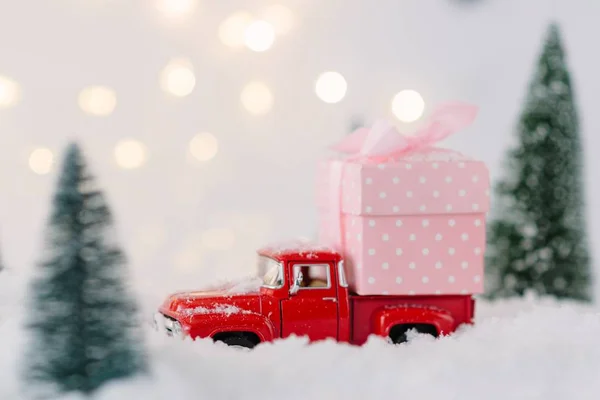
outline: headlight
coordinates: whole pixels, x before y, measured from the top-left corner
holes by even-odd
[[[164,325],[168,333],[169,333],[173,336],[180,337],[182,337],[182,328],[181,324],[177,321],[167,318],[165,318],[165,322]]]
[[[176,321],[172,321],[172,328],[171,328],[174,335],[181,336],[182,332],[181,325],[180,323]]]
[[[183,332],[182,325],[177,321],[167,317],[159,313],[158,312],[155,316],[154,320],[156,328],[160,331],[166,331],[167,335],[170,336],[183,337]]]

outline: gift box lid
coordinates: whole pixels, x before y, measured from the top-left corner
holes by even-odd
[[[323,210],[340,209],[343,213],[357,215],[397,215],[485,213],[489,208],[489,173],[485,163],[451,150],[438,148],[427,148],[399,157],[393,157],[381,162],[373,163],[366,159],[347,160],[339,158],[326,159],[320,164],[317,182],[317,205]]]

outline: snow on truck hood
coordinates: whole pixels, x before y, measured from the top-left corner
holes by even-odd
[[[261,280],[254,278],[234,282],[230,282],[214,287],[196,291],[190,291],[175,293],[168,298],[164,307],[170,311],[187,315],[206,314],[216,313],[229,315],[237,313],[260,313],[260,296],[259,291]]]

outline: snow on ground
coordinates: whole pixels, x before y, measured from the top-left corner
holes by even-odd
[[[326,342],[310,345],[300,337],[259,346],[252,352],[243,352],[204,340],[193,342],[167,338],[148,328],[148,344],[153,366],[153,376],[108,385],[96,394],[95,400],[148,399],[310,399],[386,399],[397,398],[481,400],[532,399],[600,399],[600,315],[597,308],[531,297],[492,303],[478,302],[478,322],[453,336],[436,340],[426,337],[416,337],[406,345],[393,346],[373,337],[363,348]],[[21,296],[13,296],[7,282],[14,278],[0,275],[0,400],[21,399],[17,377],[20,349],[24,342],[19,317],[22,313],[18,306]],[[64,399],[75,400],[78,396],[71,396]]]

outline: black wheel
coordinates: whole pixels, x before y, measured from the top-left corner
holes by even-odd
[[[407,334],[407,333],[409,329],[407,329],[400,333],[390,337],[393,344],[399,344],[404,343],[408,341]]]
[[[220,341],[231,347],[247,350],[254,348],[257,344],[245,336],[228,336],[221,339],[216,340]]]
[[[390,332],[390,338],[393,344],[397,344],[404,343],[408,341],[407,335],[410,330],[414,330],[421,334],[427,334],[437,338],[438,334],[434,326],[421,324],[419,325],[399,325],[394,327]]]

